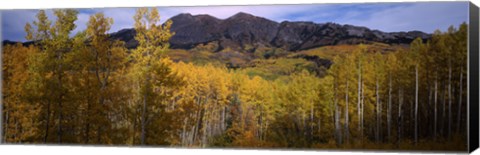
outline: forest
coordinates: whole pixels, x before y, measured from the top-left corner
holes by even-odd
[[[122,41],[109,39],[109,30],[115,21],[101,13],[92,14],[85,30],[72,35],[79,11],[69,9],[53,10],[56,20],[50,20],[43,9],[39,11],[35,20],[25,25],[26,39],[35,43],[27,46],[19,44],[3,46],[2,53],[2,142],[13,144],[51,144],[150,146],[209,148],[357,149],[440,150],[462,151],[467,149],[467,24],[463,23],[457,27],[452,26],[445,32],[435,31],[429,40],[416,39],[408,47],[396,48],[392,51],[375,50],[372,44],[349,45],[347,50],[327,52],[321,48],[289,53],[290,56],[259,59],[255,67],[229,68],[225,64],[209,63],[207,58],[200,63],[172,60],[175,50],[169,49],[168,40],[176,33],[170,31],[171,21],[160,23],[160,15],[157,9],[139,8],[134,16],[136,34],[135,38],[139,44],[136,49],[127,49]],[[301,53],[331,59],[333,63],[329,68],[314,71],[292,56]],[[331,48],[342,48],[342,44]]]

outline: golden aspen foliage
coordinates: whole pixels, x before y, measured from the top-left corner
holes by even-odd
[[[101,12],[91,15],[85,29],[73,34],[79,11],[68,9],[53,10],[54,19],[50,19],[44,10],[39,11],[35,20],[25,25],[26,39],[33,42],[3,46],[2,86],[3,108],[2,115],[3,143],[24,143],[153,146],[192,147],[291,148],[399,149],[431,150],[429,149],[458,150],[466,146],[467,82],[467,24],[463,23],[458,28],[450,27],[447,32],[435,31],[430,39],[416,39],[408,46],[378,43],[327,46],[296,52],[290,52],[277,48],[262,47],[253,51],[260,53],[244,53],[228,48],[218,51],[212,51],[219,48],[211,43],[197,46],[190,50],[169,48],[169,39],[176,34],[171,31],[172,21],[160,22],[160,12],[155,8],[139,8],[134,15],[135,40],[139,42],[137,48],[127,50],[124,43],[109,36],[114,20]],[[228,57],[232,54],[253,58],[248,62],[236,56]],[[320,66],[316,60],[331,64]],[[301,56],[312,56],[313,61]],[[246,49],[254,48],[249,45]]]

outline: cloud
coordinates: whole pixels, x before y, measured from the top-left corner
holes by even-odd
[[[268,5],[246,6],[212,6],[208,7],[204,6],[198,7],[158,7],[161,17],[162,22],[180,13],[189,13],[194,15],[203,14],[208,14],[220,19],[225,19],[239,12],[243,12],[270,19],[279,22],[287,20],[290,21],[311,21],[319,23],[330,22],[363,26],[388,32],[418,30],[430,33],[437,29],[444,31],[451,25],[457,26],[468,19],[468,2],[422,2],[420,3],[374,3],[352,4],[322,4],[300,5]],[[99,12],[103,12],[106,16],[114,19],[114,23],[111,28],[110,32],[115,32],[125,28],[129,28],[133,27],[134,22],[133,18],[136,8],[97,8],[93,9],[80,9],[76,23],[77,27],[73,33],[84,30],[88,21],[90,15]],[[2,12],[2,38],[17,41],[24,41],[25,32],[23,28],[26,23],[34,20],[37,10],[7,10]],[[54,19],[52,11],[50,9],[47,13],[51,19]]]
[[[437,29],[444,31],[446,31],[450,25],[457,26],[463,22],[468,22],[468,3],[464,2],[453,2],[447,3],[430,2],[426,3],[411,3],[408,5],[400,5],[398,6],[380,10],[373,12],[365,19],[360,19],[348,17],[339,19],[339,23],[342,23],[363,26],[388,32],[399,31],[405,31],[418,30],[431,33]]]

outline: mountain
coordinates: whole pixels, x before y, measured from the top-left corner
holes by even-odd
[[[225,48],[240,49],[247,49],[262,47],[269,47],[282,48],[291,51],[296,51],[329,45],[348,44],[354,44],[376,42],[391,44],[408,44],[416,38],[419,37],[425,40],[430,38],[431,35],[420,31],[398,32],[384,32],[363,27],[350,25],[342,25],[334,23],[293,22],[285,21],[280,23],[264,18],[241,12],[223,20],[209,15],[192,15],[187,13],[179,14],[169,19],[173,22],[171,29],[175,34],[170,40],[171,47],[181,49],[190,49],[195,47],[200,44],[215,43],[219,45],[217,51]],[[110,35],[114,39],[119,39],[127,43],[128,48],[134,48],[137,44],[133,37],[135,33],[134,29],[124,29]]]
[[[285,21],[280,23],[264,18],[241,12],[222,20],[209,15],[193,15],[186,13],[179,14],[169,19],[173,22],[171,29],[175,34],[170,40],[171,48],[178,49],[191,49],[201,44],[206,44],[213,43],[217,45],[215,51],[219,51],[226,48],[246,50],[247,51],[262,47],[277,48],[281,48],[290,51],[304,50],[328,45],[353,44],[377,42],[391,44],[408,44],[416,38],[419,37],[425,40],[430,38],[431,35],[420,31],[398,32],[384,32],[363,27],[350,25],[342,25],[334,23],[293,22]],[[118,39],[126,42],[127,48],[135,48],[139,43],[134,39],[135,29],[131,28],[121,30],[111,34],[111,39]],[[3,45],[16,43],[9,41],[3,41]]]

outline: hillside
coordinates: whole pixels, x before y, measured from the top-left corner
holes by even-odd
[[[281,48],[290,51],[304,50],[328,45],[353,44],[379,42],[389,44],[408,44],[419,37],[425,40],[431,37],[431,35],[420,31],[398,32],[384,32],[363,27],[348,25],[342,25],[334,23],[293,22],[289,21],[284,21],[280,23],[264,18],[241,12],[226,19],[222,20],[209,15],[202,15],[180,14],[169,19],[173,22],[171,29],[175,34],[170,41],[171,47],[178,49],[190,49],[202,44],[214,43],[218,45],[215,51],[219,51],[226,48],[230,48],[240,50],[252,51],[258,48],[266,47],[273,48]],[[114,39],[118,39],[127,42],[128,48],[135,48],[137,44],[133,37],[135,34],[134,28],[130,29],[124,29],[110,35]]]

